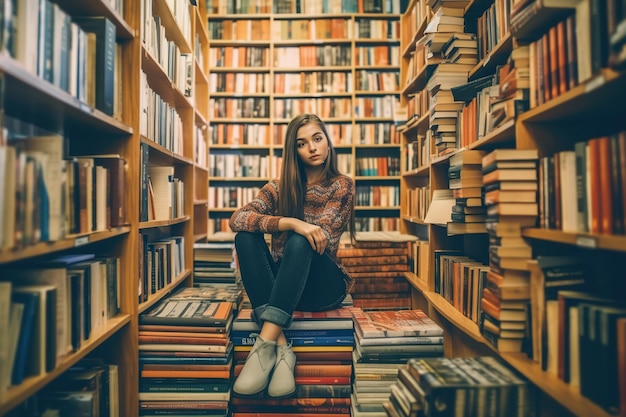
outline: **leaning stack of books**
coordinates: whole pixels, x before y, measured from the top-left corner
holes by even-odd
[[[386,416],[382,403],[389,398],[400,368],[404,366],[409,358],[439,356],[443,355],[443,329],[421,310],[390,310],[368,311],[355,307],[351,309],[354,322],[355,336],[355,348],[353,356],[354,376],[352,399],[352,417],[382,417]]]
[[[484,151],[476,150],[465,150],[450,156],[448,172],[449,187],[455,197],[455,203],[452,207],[451,220],[447,228],[449,234],[485,233],[486,209],[483,203],[482,195],[482,159],[485,153]],[[474,197],[465,197],[466,194],[476,196]]]
[[[179,296],[163,299],[151,309],[139,315],[139,357],[140,373],[139,394],[140,416],[151,416],[176,412],[183,414],[188,410],[199,411],[212,416],[224,416],[228,415],[232,369],[232,343],[230,339],[230,331],[233,321],[233,303],[229,301],[218,301],[200,298],[195,293],[188,297]]]
[[[538,187],[537,170],[538,154],[536,150],[497,149],[486,155],[482,162],[483,180],[488,217],[487,226],[489,237],[489,262],[490,270],[481,300],[482,316],[479,325],[482,333],[500,352],[521,352],[526,330],[528,318],[528,303],[530,296],[528,262],[532,257],[532,249],[522,236],[522,228],[535,226],[538,217],[537,191]]]
[[[407,361],[406,366],[398,370],[398,379],[392,388],[392,394],[383,405],[389,416],[397,415],[430,417],[449,415],[474,416],[527,416],[533,414],[534,406],[530,387],[527,381],[493,357],[475,357],[471,358],[414,358]]]
[[[285,330],[285,335],[290,342],[297,359],[295,370],[296,392],[292,398],[280,399],[272,399],[264,395],[260,398],[239,397],[235,396],[231,399],[231,410],[235,413],[247,413],[254,412],[257,417],[278,415],[275,413],[285,413],[284,415],[312,416],[331,414],[337,416],[350,416],[350,396],[352,388],[352,355],[354,344],[354,335],[352,315],[349,307],[341,307],[337,309],[321,312],[294,312],[294,319],[289,328]],[[239,375],[247,356],[255,342],[259,329],[252,319],[250,309],[242,309],[234,321],[231,336],[234,347],[234,376]]]
[[[409,264],[410,242],[417,240],[415,236],[406,235],[395,232],[358,232],[355,242],[351,242],[347,236],[343,236],[337,255],[344,267],[355,280],[351,293],[354,306],[366,309],[370,308],[375,309],[389,308],[396,309],[407,309],[411,307],[410,286],[405,277],[405,273],[409,270]]]

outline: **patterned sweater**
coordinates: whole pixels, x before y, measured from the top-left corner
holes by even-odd
[[[336,258],[340,239],[342,234],[347,228],[353,206],[353,198],[355,191],[354,181],[349,177],[343,175],[306,186],[304,209],[304,221],[321,227],[327,238],[326,252],[335,262],[345,275],[347,295],[354,281]],[[278,209],[279,187],[278,181],[274,180],[265,184],[254,200],[234,212],[229,221],[231,229],[235,232],[242,231],[268,233],[272,234],[272,255],[275,261],[279,261],[283,256],[287,233],[278,231],[278,223],[281,217],[277,215]]]

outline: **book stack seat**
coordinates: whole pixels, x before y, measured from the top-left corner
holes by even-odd
[[[353,417],[386,417],[386,412],[382,405],[390,397],[392,387],[397,379],[398,371],[411,358],[443,356],[443,329],[421,310],[390,310],[364,311],[360,308],[354,306],[351,310],[354,322],[355,348],[353,356],[354,377],[351,408]]]
[[[140,416],[152,416],[177,412],[184,413],[191,409],[206,416],[228,416],[232,369],[232,343],[230,339],[230,331],[234,319],[233,302],[203,298],[199,289],[186,288],[172,296],[164,298],[152,308],[139,316],[139,367],[140,373],[139,396]]]
[[[347,236],[342,237],[337,255],[344,267],[355,280],[351,292],[354,306],[363,308],[380,309],[384,308],[397,309],[409,309],[411,305],[411,294],[410,285],[404,276],[409,269],[410,242],[415,241],[416,237],[393,232],[358,232],[355,242],[351,242]]]
[[[532,248],[521,235],[522,228],[535,226],[538,217],[538,205],[537,201],[538,177],[537,169],[538,155],[536,150],[497,149],[484,156],[482,162],[483,180],[487,210],[487,227],[489,235],[489,264],[490,270],[482,293],[479,326],[482,333],[500,352],[521,352],[529,316],[528,303],[530,296],[530,274],[528,270],[528,262],[532,257]]]
[[[285,330],[285,335],[290,342],[297,359],[295,370],[296,392],[293,397],[282,399],[271,399],[264,393],[253,398],[233,395],[231,402],[232,417],[244,416],[254,412],[257,417],[281,415],[314,417],[321,416],[350,416],[350,396],[352,389],[352,355],[354,347],[354,334],[351,307],[343,306],[337,309],[321,312],[294,312],[294,319],[290,327]],[[234,353],[234,378],[241,370],[249,352],[254,344],[259,330],[257,325],[251,318],[251,309],[242,309],[234,320],[231,335]]]
[[[422,416],[429,417],[449,415],[502,417],[511,416],[532,416],[534,408],[530,385],[526,380],[494,357],[479,357],[461,358],[413,358],[408,360],[405,365],[398,370],[398,377],[392,388],[392,393],[383,406],[389,416],[398,415],[412,417]]]

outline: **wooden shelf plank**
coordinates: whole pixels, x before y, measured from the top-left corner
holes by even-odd
[[[622,252],[626,252],[626,236],[614,235],[605,235],[585,233],[580,233],[564,232],[559,230],[536,228],[527,228],[522,230],[522,236],[524,237],[573,245],[585,248],[595,249],[610,250]]]
[[[0,405],[0,415],[4,415],[13,408],[20,404],[36,392],[44,387],[99,346],[105,342],[115,333],[130,322],[130,314],[121,314],[107,321],[105,325],[94,329],[87,340],[83,341],[81,347],[77,352],[73,352],[60,357],[57,361],[57,365],[54,370],[43,375],[29,377],[24,380],[22,384],[9,387],[4,400]]]
[[[0,264],[5,264],[10,262],[14,262],[34,257],[48,255],[58,252],[77,247],[91,244],[126,234],[130,232],[130,226],[122,226],[103,231],[93,232],[85,234],[68,235],[65,239],[53,242],[41,242],[27,247],[12,249],[0,250]]]

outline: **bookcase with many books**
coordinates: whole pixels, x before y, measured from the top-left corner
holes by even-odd
[[[341,170],[357,180],[357,222],[361,230],[396,230],[399,211],[399,143],[394,124],[394,109],[398,100],[399,72],[398,59],[400,3],[360,2],[285,1],[281,2],[255,1],[238,4],[215,0],[208,6],[210,42],[210,108],[211,118],[209,156],[211,169],[209,175],[209,233],[228,230],[227,221],[234,209],[252,199],[259,188],[271,178],[278,178],[281,165],[282,142],[287,124],[292,117],[303,112],[317,113],[327,124],[338,155]]]
[[[110,368],[111,381],[107,415],[138,416],[138,314],[151,306],[178,285],[190,284],[193,242],[206,240],[208,200],[208,36],[205,4],[156,0],[139,2],[99,0],[89,2],[29,0],[5,3],[2,12],[0,71],[2,83],[2,136],[0,142],[2,206],[0,259],[2,311],[0,319],[2,375],[0,379],[0,415],[25,415],[36,407],[41,413],[50,402],[63,398],[61,378],[86,360],[102,359]],[[23,293],[34,294],[39,303],[26,302]],[[32,321],[32,332],[26,332],[28,311]],[[94,399],[88,394],[79,398],[89,404]],[[23,343],[25,333],[32,339]]]
[[[416,1],[410,2],[402,17],[401,59],[402,103],[408,110],[408,122],[399,128],[402,134],[401,231],[417,235],[421,240],[414,248],[415,267],[406,277],[413,285],[413,308],[421,308],[445,328],[446,356],[497,355],[531,382],[536,389],[537,415],[624,415],[625,370],[621,353],[624,341],[624,304],[617,294],[624,290],[620,266],[624,260],[624,121],[620,116],[618,93],[624,90],[623,56],[624,38],[619,29],[626,18],[618,2],[574,1],[568,4],[549,1]],[[505,236],[521,255],[517,267],[506,256],[494,257],[504,246],[502,223],[507,215],[498,212],[499,222],[492,223],[494,206],[504,207],[504,187],[497,197],[490,193],[484,157],[503,158],[510,150],[520,164],[522,155],[533,155],[537,184],[514,192],[515,211],[533,205],[531,221],[517,226],[515,235]],[[484,301],[487,296],[483,287],[470,288],[465,298],[441,290],[444,259],[456,256],[465,258],[456,262],[458,274],[474,269],[468,280],[501,290],[499,312],[505,309],[504,291],[515,291],[526,315],[516,347],[503,343],[504,328],[495,328],[500,337],[492,338],[483,319],[489,315]],[[450,40],[458,30],[457,40],[467,40],[467,33],[475,33],[476,51],[470,65],[443,96],[445,79],[436,80],[439,65],[466,62]],[[474,227],[451,220],[459,199],[481,198],[487,219]],[[454,166],[470,167],[474,157],[479,182],[453,177]],[[446,118],[454,119],[457,126],[449,142],[437,135]],[[549,261],[560,262],[558,274],[546,266]],[[463,293],[463,280],[452,282],[452,288]],[[558,282],[558,275],[566,276],[569,283]],[[492,280],[499,275],[504,277],[497,286]],[[474,197],[469,190],[473,187],[481,189]],[[518,212],[513,214],[521,223],[524,216]],[[439,208],[439,216],[428,208]],[[527,203],[519,199],[528,194]]]

